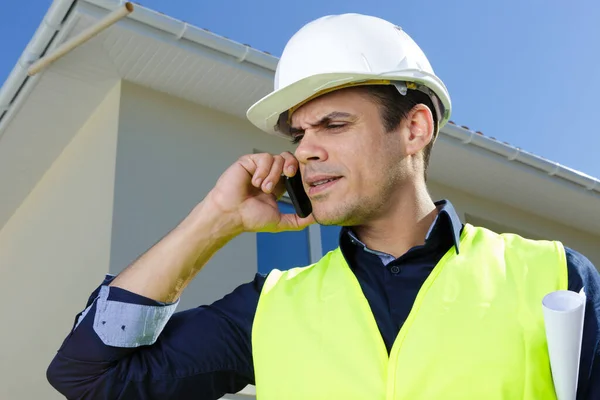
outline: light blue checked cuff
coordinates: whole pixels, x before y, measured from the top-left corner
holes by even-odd
[[[180,301],[162,306],[155,306],[132,304],[109,300],[108,301],[110,286],[102,286],[96,301],[96,311],[93,326],[94,330],[104,344],[109,346],[130,348],[154,344],[178,305]]]

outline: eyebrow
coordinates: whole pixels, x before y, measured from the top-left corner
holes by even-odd
[[[332,120],[336,119],[345,118],[355,118],[355,116],[346,112],[334,111],[324,116],[319,120],[316,123],[308,124],[313,127],[320,126],[324,125]],[[292,126],[290,129],[291,134],[304,132],[304,129]]]

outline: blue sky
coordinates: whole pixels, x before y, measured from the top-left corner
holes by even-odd
[[[501,1],[465,0],[451,2],[439,0],[420,1],[312,0],[289,2],[270,0],[247,1],[141,0],[142,5],[276,55],[280,55],[287,39],[305,23],[323,15],[347,12],[356,12],[374,15],[387,19],[404,28],[424,50],[436,72],[446,83],[453,100],[453,121],[588,174],[600,177],[600,161],[597,156],[600,145],[600,129],[597,122],[600,117],[600,0],[505,0]],[[0,12],[0,82],[5,80],[51,4],[50,0],[29,0],[22,2],[4,0]]]

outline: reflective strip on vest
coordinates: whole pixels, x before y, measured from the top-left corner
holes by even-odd
[[[339,248],[327,254],[316,264],[283,272],[275,270],[269,274],[261,294],[253,326],[252,339],[257,395],[258,400],[303,399],[435,400],[444,399],[479,400],[556,399],[549,362],[541,302],[544,295],[553,290],[567,290],[567,272],[564,248],[560,242],[528,240],[512,234],[500,234],[466,224],[461,236],[459,255],[452,247],[434,269],[421,288],[409,315],[399,332],[389,355],[369,305],[356,278],[349,268]]]

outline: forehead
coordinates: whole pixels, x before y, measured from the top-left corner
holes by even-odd
[[[364,113],[370,111],[370,107],[375,107],[375,103],[371,99],[364,90],[357,88],[347,88],[325,94],[309,101],[298,108],[291,116],[291,122],[292,126],[296,126],[306,122],[310,123],[323,117],[324,116],[333,112],[342,112],[350,114],[353,116],[359,116]]]

